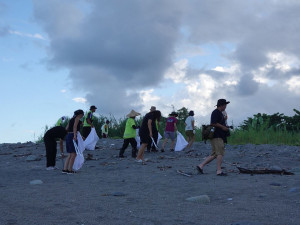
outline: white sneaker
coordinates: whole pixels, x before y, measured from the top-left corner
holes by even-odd
[[[136,162],[141,163],[143,163],[143,160],[141,159],[136,159]]]
[[[49,167],[48,167],[45,169],[49,171],[50,170],[54,170],[56,168],[51,166]]]

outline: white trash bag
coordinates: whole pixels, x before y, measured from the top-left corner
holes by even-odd
[[[76,157],[74,161],[73,168],[73,170],[77,171],[78,170],[81,168],[84,162],[84,158],[83,154],[84,148],[83,140],[79,132],[78,132],[77,136],[78,144],[78,146],[74,139],[73,142],[75,149],[76,153]]]
[[[177,139],[175,149],[175,151],[182,151],[188,144],[188,143],[180,132],[177,132]]]
[[[137,149],[141,148],[140,147],[140,142],[139,129],[136,129],[136,135],[135,139],[137,143]]]
[[[94,127],[91,130],[90,134],[88,136],[84,141],[84,146],[86,150],[95,150],[96,143],[98,142],[99,138]]]

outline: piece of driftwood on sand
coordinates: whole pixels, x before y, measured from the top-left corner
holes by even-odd
[[[283,169],[281,170],[264,169],[248,169],[240,167],[237,167],[240,173],[251,174],[272,174],[289,175],[295,175],[293,174],[295,173],[289,172]]]

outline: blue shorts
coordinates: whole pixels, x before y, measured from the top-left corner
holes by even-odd
[[[66,138],[66,149],[68,153],[74,153],[76,152],[75,149],[73,141],[74,135],[74,133],[68,133],[67,137]]]
[[[175,132],[165,131],[164,134],[164,138],[167,139],[171,139],[172,141],[175,140]]]

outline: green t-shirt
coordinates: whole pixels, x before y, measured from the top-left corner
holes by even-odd
[[[136,136],[136,130],[131,127],[134,125],[136,125],[135,120],[132,118],[128,118],[126,122],[125,130],[123,138],[126,139],[131,138],[135,138]]]

